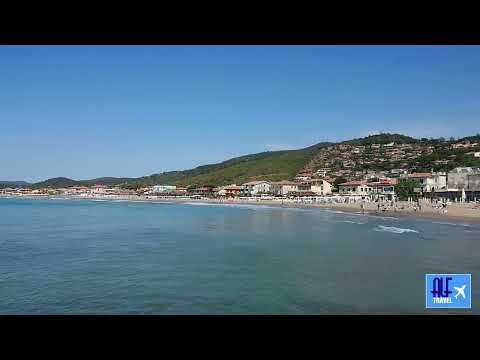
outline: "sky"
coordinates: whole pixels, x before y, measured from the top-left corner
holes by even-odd
[[[340,141],[381,132],[395,132],[416,137],[460,137],[480,133],[480,46],[358,46],[0,46],[0,180],[22,180],[32,182],[62,176],[80,180],[106,176],[135,177],[173,170],[182,170],[247,154],[265,151],[300,148],[324,141]]]

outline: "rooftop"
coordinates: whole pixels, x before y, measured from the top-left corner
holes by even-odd
[[[354,186],[363,185],[367,185],[367,180],[355,180],[351,181],[339,184],[341,186]]]
[[[433,175],[430,173],[411,173],[413,174],[409,174],[408,177],[413,178],[419,178],[430,177]]]

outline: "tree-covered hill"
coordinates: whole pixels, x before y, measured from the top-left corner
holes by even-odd
[[[343,144],[363,146],[366,146],[374,144],[385,144],[393,142],[396,144],[419,143],[419,140],[405,135],[397,134],[382,133],[380,134],[370,135],[366,137],[362,138],[352,139],[353,140],[344,141]]]
[[[227,160],[219,163],[199,166],[193,169],[159,173],[137,178],[121,178],[107,177],[78,181],[62,177],[50,179],[34,184],[33,187],[65,187],[83,185],[88,186],[99,184],[111,186],[118,185],[128,188],[135,188],[160,184],[167,184],[191,186],[212,185],[217,186],[235,183],[240,184],[244,182],[255,180],[270,180],[293,179],[297,173],[303,169],[321,153],[323,149],[333,145],[364,145],[396,143],[394,144],[414,144],[418,148],[426,147],[434,148],[433,154],[421,155],[409,161],[408,168],[418,170],[428,170],[432,169],[445,171],[457,166],[480,166],[480,160],[468,154],[471,150],[479,151],[480,147],[457,150],[451,150],[449,145],[462,139],[446,141],[442,138],[438,139],[417,139],[404,135],[383,133],[338,143],[320,143],[303,149],[266,152],[251,154]],[[362,170],[369,169],[388,169],[400,166],[401,161],[390,161],[374,161],[362,166]],[[479,135],[463,138],[472,141],[479,139]],[[379,157],[387,157],[381,148]],[[366,157],[371,156],[370,152],[366,151],[362,156]],[[442,165],[440,160],[450,160]]]
[[[330,145],[332,143],[320,143],[303,149],[256,153],[231,159],[220,163],[200,166],[189,170],[166,172],[138,178],[101,178],[78,181],[66,178],[54,178],[35,184],[34,187],[63,187],[84,185],[88,186],[96,184],[113,185],[121,185],[128,187],[150,186],[157,184],[198,185],[210,184],[215,186],[257,180],[269,180],[292,179],[315,154],[322,147]]]

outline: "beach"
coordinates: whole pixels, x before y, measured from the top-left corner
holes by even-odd
[[[415,202],[401,201],[397,201],[394,209],[392,206],[382,205],[378,210],[378,203],[372,202],[365,202],[363,212],[362,210],[362,201],[352,202],[311,203],[307,202],[295,201],[288,199],[264,199],[230,198],[217,199],[211,198],[203,198],[199,199],[184,197],[163,197],[120,195],[97,195],[93,196],[62,196],[58,197],[52,196],[48,198],[59,199],[68,198],[77,199],[103,201],[128,201],[151,202],[199,203],[226,205],[241,205],[272,206],[302,208],[308,208],[329,209],[348,212],[363,213],[370,215],[388,216],[397,217],[410,217],[432,219],[441,219],[468,222],[471,223],[480,223],[480,205],[473,203],[452,203],[447,206],[446,212],[441,208],[434,208],[429,201],[420,201],[421,207],[422,208],[415,210]],[[28,197],[43,198],[48,197],[43,195],[30,196]]]

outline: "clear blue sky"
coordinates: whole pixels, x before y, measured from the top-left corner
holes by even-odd
[[[263,151],[304,147],[322,141],[338,141],[379,132],[398,132],[418,137],[463,136],[480,132],[480,46],[0,46],[0,180],[17,180],[36,181],[59,176],[81,179],[105,176],[141,176],[168,170],[178,170],[220,161],[236,156]]]

